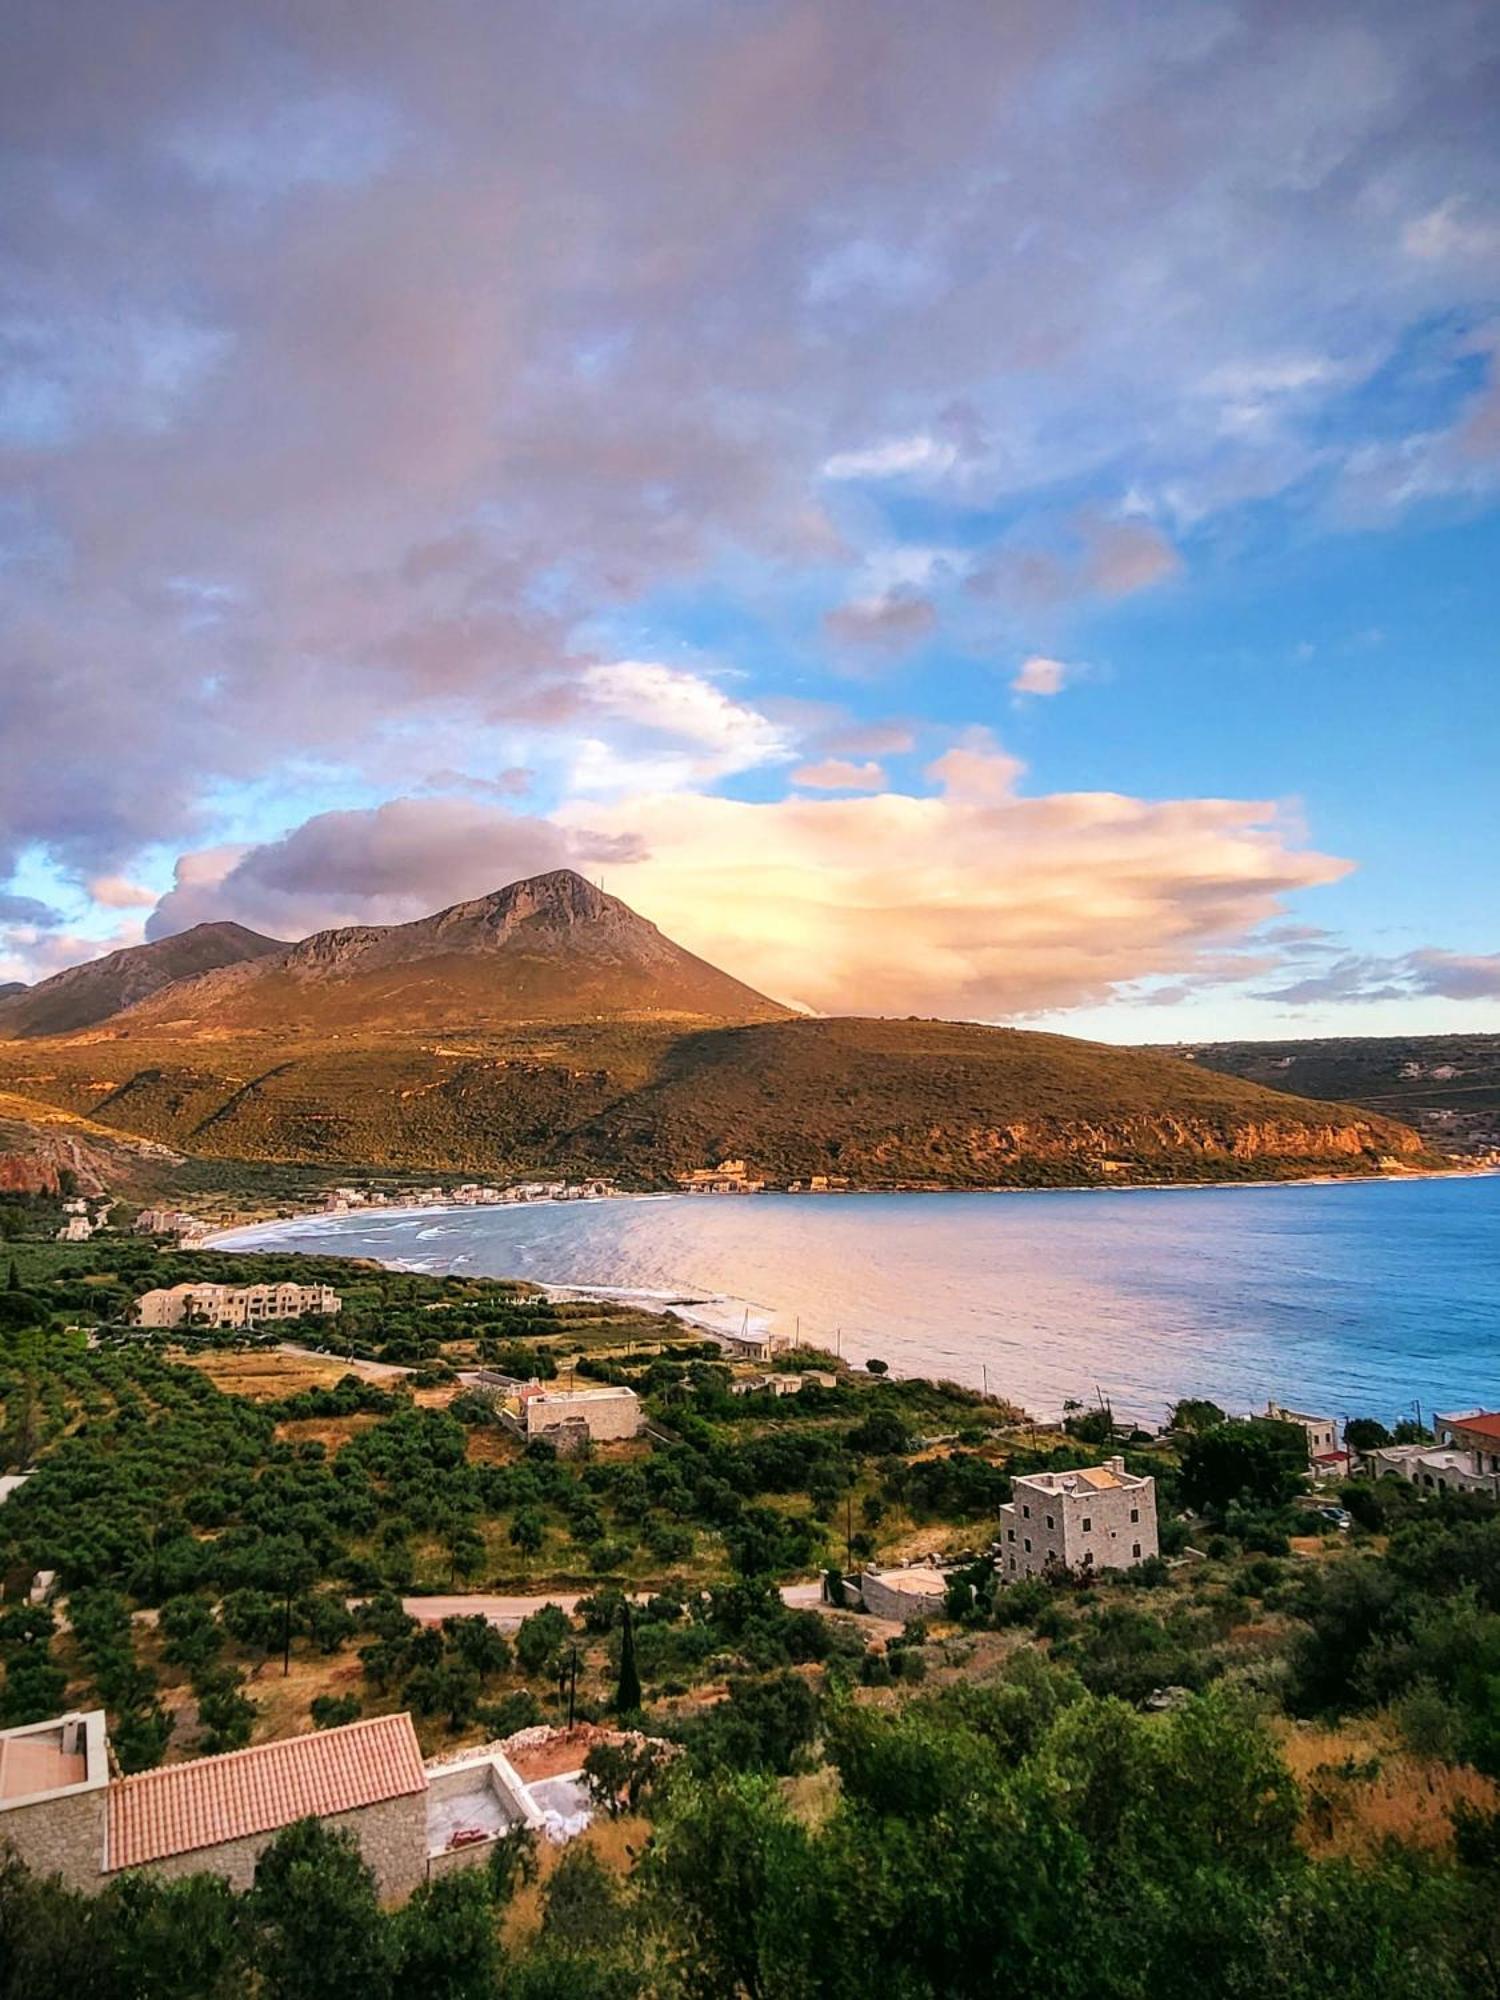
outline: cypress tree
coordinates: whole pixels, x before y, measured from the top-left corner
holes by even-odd
[[[17,1263],[14,1257],[10,1258],[7,1285],[7,1289],[11,1292],[16,1292],[22,1289]]]
[[[627,1598],[622,1609],[622,1633],[618,1679],[614,1705],[617,1713],[623,1716],[637,1713],[641,1709],[642,1693],[635,1657],[632,1608]]]

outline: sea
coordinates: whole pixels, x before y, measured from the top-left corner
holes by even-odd
[[[628,1197],[496,1207],[364,1211],[255,1226],[216,1239],[222,1250],[273,1248],[365,1257],[408,1271],[516,1277],[675,1310],[693,1323],[718,1330],[768,1329],[834,1350],[854,1366],[881,1359],[894,1373],[945,1378],[1008,1397],[1039,1417],[1055,1417],[1068,1401],[1109,1400],[1118,1415],[1157,1423],[1177,1398],[1197,1395],[1242,1412],[1274,1400],[1317,1413],[1381,1417],[1500,1406],[1500,1175],[1402,1180],[1100,1191]]]

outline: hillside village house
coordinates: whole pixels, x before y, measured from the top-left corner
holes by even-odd
[[[240,1891],[250,1886],[259,1855],[283,1828],[308,1815],[352,1833],[385,1901],[401,1901],[423,1882],[456,1867],[485,1863],[496,1841],[519,1825],[545,1830],[549,1812],[496,1745],[426,1766],[408,1713],[392,1715],[123,1777],[113,1769],[103,1711],[90,1711],[0,1732],[0,1848],[8,1843],[35,1874],[60,1874],[68,1887],[96,1893],[126,1870],[146,1869],[157,1875],[218,1874]]]
[[[1309,1468],[1315,1478],[1326,1479],[1346,1477],[1351,1467],[1348,1450],[1339,1445],[1335,1420],[1331,1418],[1299,1412],[1269,1401],[1265,1412],[1268,1419],[1300,1427],[1307,1436]]]
[[[150,1328],[201,1326],[211,1328],[254,1328],[266,1322],[297,1319],[309,1315],[333,1316],[341,1310],[341,1296],[326,1284],[302,1285],[286,1282],[235,1287],[218,1284],[185,1284],[146,1292],[135,1303],[135,1324]]]
[[[1154,1478],[1126,1473],[1123,1458],[1115,1457],[1101,1465],[1074,1471],[1036,1473],[1015,1478],[1012,1501],[1001,1507],[1002,1575],[1007,1579],[1059,1570],[1126,1569],[1159,1553]]]
[[[1429,1491],[1475,1492],[1500,1500],[1500,1413],[1477,1411],[1433,1418],[1437,1442],[1387,1446],[1366,1453],[1365,1463],[1374,1476],[1393,1475]]]

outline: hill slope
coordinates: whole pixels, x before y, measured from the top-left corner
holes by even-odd
[[[604,1172],[660,1187],[679,1173],[735,1156],[777,1184],[832,1173],[859,1185],[999,1186],[1238,1178],[1377,1170],[1384,1162],[1422,1162],[1422,1144],[1407,1128],[1364,1112],[1287,1096],[1168,1057],[1013,1030],[931,1022],[797,1019],[687,1030],[657,1021],[584,1023],[475,1037],[370,1036],[296,1040],[267,1035],[181,1041],[155,1035],[0,1049],[0,1073],[18,1090],[191,1153],[239,1159],[476,1172],[497,1176]]]
[[[1332,1098],[1355,1103],[1414,1125],[1435,1145],[1455,1153],[1478,1154],[1500,1150],[1500,1034],[1464,1033],[1432,1036],[1346,1037],[1298,1041],[1195,1044],[1179,1052],[1207,1068],[1315,1098]]]
[[[92,1027],[174,983],[285,950],[284,942],[263,936],[235,923],[205,923],[163,940],[121,950],[64,971],[0,1001],[0,1038],[27,1039],[80,1032]]]
[[[53,991],[50,1010],[26,1015],[25,1039],[0,1042],[0,1088],[200,1158],[520,1176],[606,1173],[651,1186],[732,1157],[775,1185],[834,1175],[855,1185],[972,1187],[1367,1172],[1424,1158],[1422,1142],[1402,1125],[1361,1110],[1289,1096],[1170,1055],[972,1024],[798,1017],[666,939],[653,925],[570,870],[529,879],[406,925],[329,930],[289,947],[220,925],[78,969],[8,1004],[30,1009]],[[39,1040],[36,1020],[83,1016],[90,1032]],[[195,954],[233,950],[238,963],[191,964]],[[102,1022],[98,1009],[113,994],[136,1001]],[[192,975],[164,983],[175,953]]]
[[[351,1033],[486,1030],[530,1022],[633,1016],[710,1021],[762,1021],[780,1018],[788,1011],[672,942],[646,920],[569,869],[528,879],[422,919],[397,926],[348,928],[323,932],[257,961],[224,968],[178,984],[131,1009],[115,1026],[133,1036],[168,1029],[176,1038],[246,1032]]]

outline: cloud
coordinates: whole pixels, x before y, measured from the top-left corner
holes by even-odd
[[[1082,573],[1089,587],[1109,597],[1127,596],[1166,581],[1182,568],[1181,556],[1166,536],[1149,522],[1137,520],[1093,521],[1084,529],[1086,555]]]
[[[1201,956],[1216,957],[1276,912],[1286,894],[1343,876],[1348,864],[1291,846],[1272,805],[1238,801],[1144,801],[1108,794],[1066,794],[1029,798],[1016,792],[1014,762],[976,746],[949,754],[933,768],[943,790],[926,799],[888,792],[865,798],[750,803],[702,796],[635,800],[593,818],[595,830],[632,835],[641,845],[638,859],[610,866],[609,886],[682,942],[762,989],[826,1012],[874,1012],[1002,1019],[1099,1001],[1141,977],[1192,973]]]
[[[465,799],[396,799],[374,809],[321,814],[265,846],[184,856],[175,886],[147,925],[153,938],[204,920],[229,918],[281,937],[349,923],[405,921],[537,871],[565,865],[607,875],[608,886],[679,941],[763,990],[826,1011],[1004,1018],[1094,1002],[1145,977],[1243,977],[1262,961],[1236,952],[1292,892],[1340,879],[1349,864],[1297,847],[1272,804],[1218,800],[1146,801],[1103,792],[1024,796],[1020,763],[977,732],[930,764],[931,796],[885,790],[868,796],[749,802],[684,792],[572,803],[544,819]]]
[[[1072,670],[1062,661],[1042,655],[1032,655],[1023,662],[1011,681],[1012,691],[1019,695],[1042,697],[1051,697],[1060,693],[1069,680]]]
[[[1383,520],[1428,499],[1490,492],[1500,423],[1469,351],[1412,354],[1414,329],[1486,325],[1498,301],[1483,247],[1500,174],[1491,88],[1500,16],[1458,0],[1408,12],[1356,3],[1195,15],[1155,8],[1126,39],[1084,10],[954,9],[927,20],[897,0],[787,0],[757,8],[538,9],[515,0],[362,10],[156,0],[147,18],[114,0],[22,9],[0,75],[6,150],[0,489],[28,496],[0,517],[8,618],[0,649],[0,872],[31,850],[72,874],[129,878],[145,848],[221,843],[250,787],[299,786],[313,803],[384,794],[430,770],[480,790],[497,770],[578,767],[592,784],[712,783],[798,754],[771,719],[772,692],[826,695],[830,677],[1021,605],[1131,596],[1179,573],[1178,539],[1210,531],[1253,496]],[[651,726],[644,686],[597,673],[740,634],[754,677],[710,694],[664,683],[677,735]],[[973,551],[1005,539],[966,590],[967,560],[903,574],[896,559],[937,531]],[[1205,384],[1256,422],[1205,422]],[[909,702],[951,719],[947,679]],[[881,758],[885,749],[818,745],[813,755]],[[1382,391],[1350,407],[1353,377]]]
[[[878,791],[886,785],[886,775],[881,765],[872,760],[857,764],[846,759],[831,758],[799,766],[792,772],[792,782],[801,787],[819,790],[848,791]]]
[[[1500,952],[1487,955],[1468,955],[1429,948],[1412,953],[1407,962],[1413,985],[1418,992],[1454,999],[1500,999]]]
[[[318,814],[278,840],[243,850],[227,849],[187,855],[178,864],[176,885],[162,900],[146,927],[149,938],[162,938],[204,921],[234,920],[274,936],[296,939],[315,931],[350,924],[396,924],[485,893],[524,876],[568,865],[591,870],[638,854],[640,841],[629,833],[599,834],[464,799],[400,799],[372,808]]]
[[[864,757],[879,757],[906,754],[916,746],[916,732],[905,722],[850,722],[823,730],[818,739],[819,747],[837,756]]]
[[[39,930],[55,928],[62,920],[60,913],[39,899],[24,895],[0,891],[0,923],[26,926]]]
[[[894,590],[877,596],[852,600],[827,613],[822,624],[826,635],[840,646],[898,651],[908,648],[930,635],[937,622],[937,608],[930,599],[908,590]]]
[[[958,448],[951,442],[920,433],[908,437],[894,439],[860,450],[835,454],[825,461],[822,471],[824,477],[836,481],[879,480],[914,475],[939,475],[951,469],[958,460]]]
[[[1401,234],[1402,247],[1412,256],[1425,262],[1461,262],[1495,265],[1500,259],[1500,215],[1475,213],[1470,203],[1461,197],[1452,195],[1407,223]]]
[[[1256,997],[1294,1006],[1333,1002],[1363,1004],[1430,996],[1457,1001],[1500,999],[1500,954],[1463,954],[1431,947],[1396,956],[1382,956],[1347,952],[1300,977],[1260,992]]]
[[[727,775],[786,758],[791,752],[785,731],[756,709],[732,699],[717,685],[700,675],[653,661],[619,661],[591,666],[584,671],[581,684],[586,705],[651,739],[667,738],[688,748],[682,762],[684,781]]]
[[[106,908],[117,909],[154,907],[159,898],[156,891],[119,876],[96,876],[87,883],[88,894],[95,903]]]

